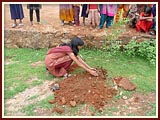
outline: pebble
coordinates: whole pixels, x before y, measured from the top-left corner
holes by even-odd
[[[125,96],[121,97],[125,100],[127,99],[127,96]]]
[[[70,101],[70,105],[73,107],[77,106],[76,105],[76,102],[74,101]]]

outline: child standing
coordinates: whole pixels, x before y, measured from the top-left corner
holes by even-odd
[[[12,20],[13,18],[14,22],[12,26],[12,28],[15,28],[17,25],[16,19],[19,19],[19,27],[23,26],[22,20],[24,17],[23,9],[22,4],[10,4],[10,8],[11,18]]]
[[[110,28],[114,20],[114,17],[117,13],[118,5],[116,4],[107,4],[106,8],[107,8],[106,12],[107,18],[107,27]]]
[[[106,11],[107,7],[106,9],[107,5],[106,4],[102,4],[101,6],[100,4],[100,21],[99,28],[102,29],[104,25],[105,21],[107,25],[107,18]]]
[[[39,4],[27,4],[27,9],[29,9],[30,21],[31,25],[33,25],[33,10],[35,10],[37,19],[37,22],[39,25],[40,21],[40,13],[41,5]]]
[[[86,13],[87,9],[87,4],[82,4],[82,8],[81,17],[83,17],[83,24],[85,27],[85,18],[88,18],[88,14]]]
[[[79,18],[80,8],[80,4],[75,4],[73,5],[74,9],[74,26],[79,26],[80,24]]]
[[[87,9],[87,13],[89,13],[90,24],[90,28],[94,28],[98,26],[97,25],[99,22],[99,9],[98,4],[88,4]]]

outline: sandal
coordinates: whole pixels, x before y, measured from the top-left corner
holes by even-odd
[[[16,24],[12,24],[12,28],[15,28],[17,25]]]
[[[60,86],[59,88],[59,84],[55,84],[49,87],[51,90],[52,91],[59,90]]]
[[[70,77],[72,75],[67,73],[63,76],[66,78]]]
[[[22,27],[23,25],[23,23],[19,23],[19,27]]]

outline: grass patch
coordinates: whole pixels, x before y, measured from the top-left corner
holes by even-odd
[[[136,91],[140,92],[145,93],[156,91],[156,67],[153,65],[152,65],[146,60],[142,58],[136,57],[129,57],[125,55],[126,54],[120,52],[113,56],[110,56],[108,53],[101,50],[93,49],[94,50],[84,49],[80,51],[82,55],[85,59],[89,65],[96,67],[101,67],[107,70],[108,72],[108,78],[116,76],[123,76],[131,79],[131,83],[132,81],[137,87]]]
[[[146,112],[146,114],[145,112],[146,116],[155,116],[156,114],[156,103],[151,103],[150,105],[152,109],[151,110]]]
[[[113,56],[106,52],[102,50],[96,49],[91,49],[85,48],[80,51],[80,53],[88,64],[91,66],[96,68],[101,67],[107,70],[108,72],[108,76],[107,78],[109,82],[111,77],[121,76],[129,78],[137,87],[136,91],[134,92],[139,92],[145,94],[156,91],[156,68],[155,66],[150,64],[147,60],[137,57],[131,57],[127,56],[123,53],[120,53],[120,52]],[[46,74],[45,64],[34,68],[31,67],[31,64],[35,62],[40,61],[44,62],[45,56],[48,50],[49,49],[42,49],[38,50],[26,48],[12,49],[5,48],[4,55],[5,61],[9,61],[13,63],[11,64],[5,64],[4,67],[4,100],[12,98],[17,94],[23,91],[27,88],[29,88],[42,84],[46,80],[52,80],[54,77],[50,74]],[[48,102],[49,99],[53,99],[53,95],[51,95],[51,96],[43,100],[39,101],[35,104],[30,105],[24,108],[22,108],[22,112],[26,114],[27,115],[31,116],[35,114],[34,111],[37,107],[41,108],[50,109],[54,107],[50,104]],[[81,106],[80,106],[73,109],[72,109],[70,114],[75,115]],[[104,112],[109,115],[113,115],[111,114],[117,109],[113,108],[109,108],[111,109]],[[156,106],[155,107],[153,103],[153,111],[151,111],[145,114],[151,115],[154,115]],[[123,91],[123,95],[125,95],[129,96],[133,92],[130,92],[122,90]],[[75,71],[72,73],[77,74],[83,71],[83,69],[79,69]],[[101,115],[103,115],[102,114],[96,111],[96,116]],[[32,99],[39,97],[37,96],[32,96],[34,97],[29,99]],[[31,82],[27,82],[30,81],[31,79]],[[118,96],[117,99],[119,99]]]

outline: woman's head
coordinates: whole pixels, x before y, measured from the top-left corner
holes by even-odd
[[[70,43],[70,45],[72,49],[74,54],[77,55],[78,55],[79,50],[78,46],[83,46],[84,44],[84,43],[79,37],[76,37],[72,38],[72,39]]]
[[[149,16],[151,14],[152,10],[152,8],[151,8],[148,6],[147,6],[144,11],[145,16]]]
[[[73,39],[69,42],[71,43],[64,43],[59,46],[66,46],[66,45],[71,47],[73,51],[73,52],[77,57],[79,50],[79,48],[77,47],[85,45],[84,44],[84,43],[79,37],[76,37],[72,38]]]

